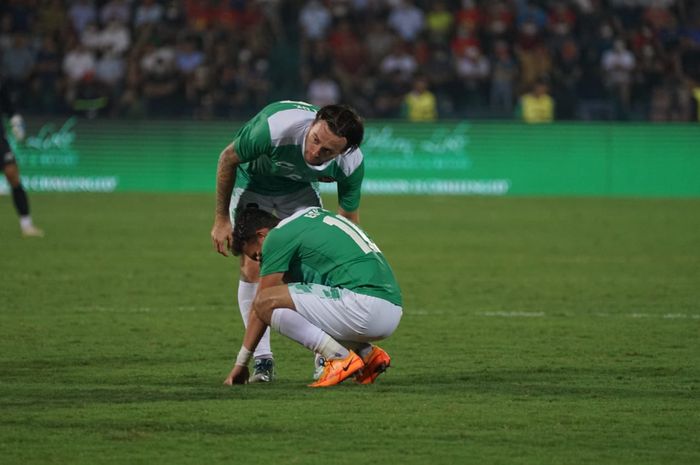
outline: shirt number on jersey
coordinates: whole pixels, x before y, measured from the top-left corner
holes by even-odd
[[[328,225],[337,227],[347,234],[361,249],[366,254],[373,252],[377,253],[381,253],[380,249],[377,246],[367,235],[354,224],[345,218],[338,216],[327,216],[323,218],[323,222]]]

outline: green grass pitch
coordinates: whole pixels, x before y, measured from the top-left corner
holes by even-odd
[[[700,464],[700,201],[584,198],[364,197],[361,222],[394,266],[404,293],[405,313],[397,333],[383,344],[393,358],[393,367],[372,386],[345,384],[325,390],[308,389],[313,358],[305,349],[275,333],[272,340],[278,363],[278,382],[230,388],[221,385],[241,343],[242,327],[235,302],[236,260],[216,255],[209,241],[214,195],[94,194],[35,194],[31,196],[36,222],[48,232],[44,240],[22,239],[9,197],[0,197],[0,309],[0,463],[5,464],[409,464]]]

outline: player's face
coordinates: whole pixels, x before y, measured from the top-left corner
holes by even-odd
[[[347,139],[336,135],[330,130],[326,121],[318,121],[312,125],[307,134],[305,142],[304,154],[304,158],[307,163],[311,165],[321,165],[338,156],[344,151],[347,143]]]
[[[263,242],[266,235],[260,232],[258,232],[253,240],[248,241],[243,245],[242,250],[245,255],[251,259],[255,261],[260,262],[262,257],[261,253],[262,247]]]

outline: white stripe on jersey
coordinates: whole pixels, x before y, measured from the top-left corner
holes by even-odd
[[[315,117],[316,113],[312,111],[297,109],[290,109],[277,112],[268,118],[268,124],[270,132],[271,143],[273,147],[278,147],[284,145],[297,145],[302,146],[308,129]]]
[[[361,163],[363,159],[363,155],[360,149],[358,148],[347,154],[339,156],[335,159],[338,165],[346,176],[350,176],[358,167]]]

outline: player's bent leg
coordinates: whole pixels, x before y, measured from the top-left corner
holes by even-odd
[[[318,380],[309,386],[316,387],[325,387],[335,385],[352,376],[365,365],[361,358],[340,344],[325,332],[310,322],[300,314],[296,310],[287,285],[271,287],[259,292],[252,307],[260,319],[282,334],[296,341],[316,353],[320,354],[325,359],[322,372]]]
[[[247,326],[253,301],[256,295],[259,278],[259,264],[242,254],[240,264],[240,278],[237,295],[239,308],[245,327]],[[259,342],[253,355],[255,360],[253,372],[248,381],[249,383],[264,382],[269,382],[275,379],[275,365],[270,340],[270,331],[268,327]],[[234,188],[229,208],[232,225],[235,220],[235,214],[239,205],[243,207],[251,203],[256,203],[262,210],[273,212],[274,202],[269,196],[265,196],[240,188]]]
[[[238,291],[238,302],[239,308],[245,327],[247,327],[250,312],[258,287],[258,283],[249,281],[256,280],[259,275],[259,264],[242,255],[240,276],[246,280],[239,280]],[[275,365],[270,343],[270,330],[268,328],[263,335],[255,350],[254,355],[255,360],[253,371],[249,379],[249,383],[270,382],[274,380],[275,376]]]
[[[397,328],[402,316],[402,308],[383,299],[356,293],[347,290],[315,285],[290,285],[290,291],[298,311],[314,324],[321,328],[346,347],[356,352],[363,360],[365,367],[356,374],[355,381],[361,384],[371,384],[391,365],[391,358],[384,350],[368,342],[388,338]]]

